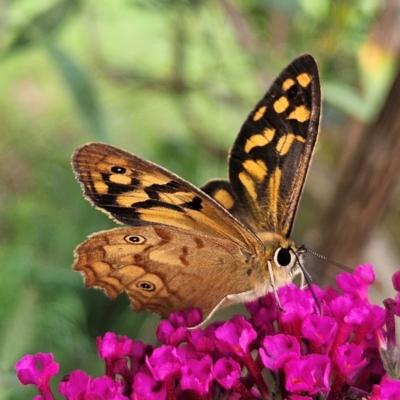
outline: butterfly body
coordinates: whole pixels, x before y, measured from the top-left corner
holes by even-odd
[[[229,181],[215,180],[208,183],[201,190],[171,172],[120,149],[102,143],[89,143],[77,149],[72,158],[73,168],[87,198],[92,204],[118,221],[129,226],[94,234],[76,249],[74,269],[83,273],[86,286],[102,287],[112,299],[124,290],[128,295],[135,310],[149,309],[167,317],[172,311],[198,306],[207,314],[222,306],[237,302],[252,300],[289,282],[298,272],[303,253],[289,237],[317,136],[320,111],[320,90],[318,72],[315,60],[308,54],[293,61],[280,75],[246,120],[229,154]]]

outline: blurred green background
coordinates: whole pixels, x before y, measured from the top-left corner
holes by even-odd
[[[126,295],[112,302],[100,291],[85,289],[80,275],[71,271],[73,249],[91,233],[114,227],[114,223],[84,200],[70,166],[70,156],[75,148],[89,141],[102,141],[122,148],[162,165],[199,186],[212,177],[226,177],[226,154],[248,113],[262,96],[275,76],[296,56],[307,51],[316,57],[321,71],[324,102],[322,132],[298,215],[294,238],[299,243],[311,243],[329,232],[318,232],[315,227],[335,183],[335,167],[344,151],[352,120],[367,124],[376,117],[394,76],[396,55],[389,51],[371,51],[371,33],[385,3],[379,0],[297,0],[218,0],[166,0],[89,1],[85,0],[0,0],[0,261],[0,399],[31,398],[36,391],[20,386],[14,375],[14,363],[26,353],[52,352],[62,367],[57,382],[69,371],[79,368],[95,376],[103,373],[103,365],[96,355],[95,337],[111,331],[148,341],[154,340],[154,331],[158,318],[145,313],[139,315],[129,310]],[[393,243],[395,234],[383,225],[379,228]],[[394,207],[390,225],[398,225],[398,208]]]

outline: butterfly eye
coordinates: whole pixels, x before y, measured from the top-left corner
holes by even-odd
[[[144,243],[146,239],[142,236],[136,235],[126,235],[124,239],[125,241],[131,244],[142,244]]]
[[[274,259],[275,263],[278,267],[285,267],[292,263],[293,261],[293,255],[289,248],[279,248],[275,251],[274,255]]]
[[[126,168],[119,166],[114,166],[112,167],[111,168],[111,172],[112,172],[116,174],[124,174],[126,172]]]
[[[152,283],[144,281],[137,283],[137,287],[145,291],[150,291],[150,292],[155,290],[155,285]]]

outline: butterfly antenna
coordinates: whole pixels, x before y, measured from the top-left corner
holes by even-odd
[[[347,272],[352,273],[353,271],[354,270],[338,262],[332,260],[325,256],[307,248],[303,246],[301,247],[307,252],[319,258],[324,260],[333,265]]]

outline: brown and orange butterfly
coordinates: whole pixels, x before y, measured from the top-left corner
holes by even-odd
[[[74,269],[83,273],[86,286],[102,288],[110,298],[114,298],[123,291],[127,293],[135,310],[139,311],[147,309],[166,317],[173,311],[199,306],[207,316],[224,305],[255,299],[289,282],[299,273],[304,249],[296,246],[289,237],[318,135],[321,104],[319,73],[314,57],[306,54],[297,58],[284,69],[245,121],[229,154],[229,180],[213,180],[200,189],[163,168],[117,148],[101,143],[86,144],[75,151],[72,158],[73,169],[86,197],[93,205],[127,226],[94,234],[76,248]]]

